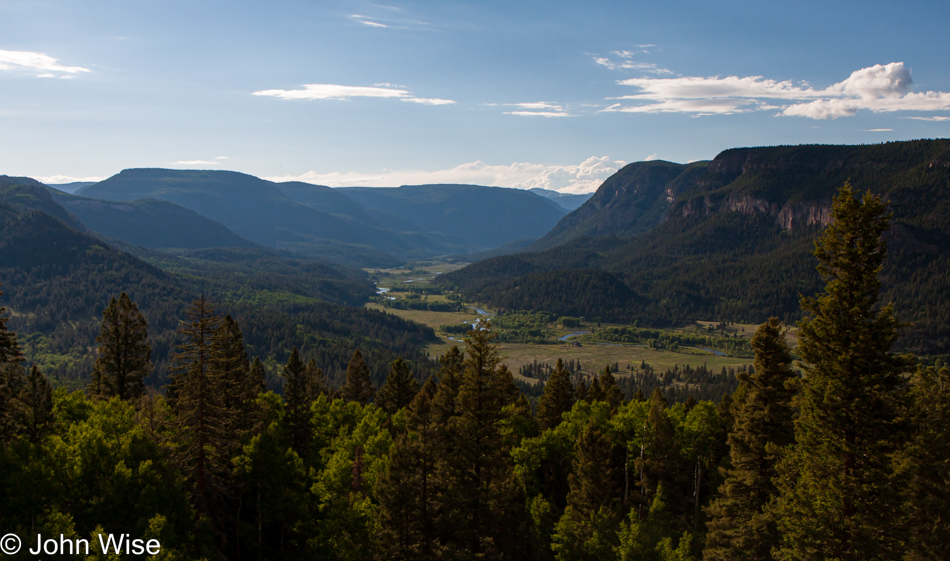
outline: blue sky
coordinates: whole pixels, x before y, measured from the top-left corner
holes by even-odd
[[[944,2],[699,2],[454,2],[86,0],[3,0],[0,9],[0,173],[30,176],[53,182],[107,177],[129,167],[236,170],[272,179],[299,179],[332,186],[457,182],[589,192],[624,162],[658,158],[678,162],[707,159],[730,147],[812,143],[865,143],[950,136],[950,3]]]

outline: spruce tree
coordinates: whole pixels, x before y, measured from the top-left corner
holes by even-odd
[[[311,358],[307,363],[306,368],[306,372],[310,383],[310,387],[314,401],[320,395],[329,395],[328,381],[322,369],[317,366],[315,359]]]
[[[556,427],[561,422],[563,413],[570,411],[575,402],[575,391],[570,379],[570,374],[564,367],[563,361],[559,358],[554,369],[544,387],[544,392],[539,401],[538,406],[537,418],[540,429],[544,430]]]
[[[375,403],[391,415],[396,413],[400,409],[409,406],[419,389],[418,383],[410,372],[409,365],[401,358],[397,358],[391,365],[391,370],[383,386],[376,396]]]
[[[442,507],[447,518],[445,526],[451,532],[445,539],[457,548],[487,558],[508,558],[515,555],[525,545],[518,535],[524,521],[520,510],[524,504],[520,488],[514,475],[510,454],[500,429],[506,407],[515,403],[519,393],[507,369],[501,368],[497,348],[493,341],[496,335],[487,322],[479,322],[466,339],[466,356],[456,404],[456,414],[449,419],[447,432],[454,441],[451,455],[445,456],[439,470],[440,477],[447,490]]]
[[[793,413],[792,400],[794,393],[791,382],[797,377],[791,367],[792,359],[785,339],[783,326],[777,318],[772,318],[758,328],[750,343],[755,353],[754,374],[740,373],[740,379],[745,386],[745,396],[738,406],[733,429],[728,435],[731,463],[729,469],[721,469],[724,480],[720,487],[720,496],[706,510],[710,517],[704,558],[708,561],[733,560],[763,561],[772,559],[771,550],[779,544],[779,536],[772,514],[764,509],[778,493],[773,481],[776,474],[776,450],[791,444],[793,437]]]
[[[860,201],[847,183],[834,198],[831,223],[815,243],[819,272],[827,283],[823,294],[801,300],[808,317],[800,323],[799,351],[804,371],[799,399],[800,415],[795,427],[795,444],[780,468],[782,496],[776,511],[784,541],[778,556],[782,559],[888,560],[900,558],[901,533],[893,514],[899,511],[901,482],[894,480],[891,459],[906,435],[899,416],[907,393],[903,372],[908,368],[908,359],[890,352],[901,328],[890,304],[878,308],[880,275],[887,251],[882,237],[892,218],[882,200],[868,192]]]
[[[177,443],[176,458],[180,467],[193,489],[192,497],[198,514],[209,515],[214,505],[224,494],[224,482],[229,470],[229,455],[232,435],[228,432],[219,379],[214,370],[216,359],[212,343],[221,320],[213,310],[203,294],[194,301],[180,330],[185,339],[173,357],[173,373],[171,402],[177,414],[175,435]]]
[[[39,371],[38,367],[34,364],[26,378],[25,383],[17,396],[20,403],[18,410],[18,431],[29,439],[33,443],[37,443],[50,432],[53,421],[53,405],[51,385],[46,377]]]
[[[124,291],[118,298],[113,297],[103,312],[99,335],[96,340],[98,344],[97,357],[93,372],[93,379],[89,388],[91,393],[105,398],[118,397],[123,400],[129,401],[137,399],[145,393],[144,379],[151,370],[151,346],[148,340],[147,322],[136,305]]]
[[[577,442],[573,473],[569,476],[570,490],[567,496],[567,507],[558,523],[552,546],[558,561],[596,561],[613,558],[614,550],[619,546],[618,531],[622,517],[620,502],[620,474],[615,464],[613,447],[606,435],[590,423]]]
[[[599,378],[599,385],[603,395],[603,400],[609,403],[613,410],[617,408],[624,402],[624,395],[623,391],[618,385],[609,365],[606,365]]]
[[[283,372],[285,382],[284,389],[284,399],[287,418],[287,426],[289,430],[293,450],[303,457],[307,457],[306,449],[312,439],[311,406],[320,393],[315,386],[313,376],[301,359],[298,349],[294,347]],[[317,368],[314,361],[313,368]]]
[[[341,390],[341,396],[347,401],[354,401],[362,404],[366,404],[373,400],[376,390],[372,383],[369,368],[364,360],[361,352],[357,348],[354,352],[349,362],[346,373],[346,381]]]
[[[22,352],[17,340],[16,332],[8,330],[6,323],[10,319],[6,314],[6,307],[0,305],[0,370],[2,370],[6,365],[19,362],[23,360]],[[0,291],[0,297],[4,293]]]
[[[900,455],[900,468],[897,479],[904,482],[905,496],[905,508],[911,530],[905,560],[910,561],[920,561],[940,559],[950,559],[950,372],[948,368],[920,367],[912,380],[912,399],[909,415],[913,422],[914,434],[909,445]]]

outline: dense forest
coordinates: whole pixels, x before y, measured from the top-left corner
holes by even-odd
[[[797,362],[793,361],[782,322],[776,317],[760,326],[751,342],[755,368],[738,374],[738,386],[716,401],[688,399],[674,404],[659,390],[623,388],[608,366],[590,381],[572,377],[573,365],[559,362],[548,372],[535,410],[500,359],[491,326],[483,322],[467,333],[464,349],[454,348],[440,358],[431,377],[396,356],[382,385],[374,382],[361,345],[348,357],[344,380],[329,380],[320,360],[292,348],[282,366],[280,392],[267,391],[264,366],[248,352],[250,325],[270,319],[217,313],[203,296],[166,321],[180,322],[163,395],[147,388],[155,342],[137,299],[123,293],[108,300],[97,328],[96,357],[82,390],[53,389],[41,369],[26,359],[9,317],[0,309],[0,527],[30,540],[37,534],[88,540],[91,558],[110,558],[94,537],[104,532],[160,541],[162,550],[149,559],[376,559],[663,560],[917,560],[950,558],[950,371],[943,365],[916,367],[913,357],[892,351],[902,327],[892,306],[879,304],[890,216],[880,197],[858,195],[846,185],[834,199],[830,222],[814,246],[822,288],[803,302]],[[642,337],[649,334],[632,329],[616,337]],[[713,381],[714,373],[689,373]]]
[[[800,320],[799,296],[814,293],[823,285],[811,258],[814,238],[827,223],[833,194],[847,180],[886,199],[895,216],[886,235],[892,249],[882,271],[883,297],[899,305],[901,319],[909,324],[898,345],[919,354],[944,355],[950,353],[950,280],[950,150],[949,140],[925,140],[866,146],[788,146],[726,150],[707,164],[678,165],[665,162],[639,162],[628,166],[609,179],[586,204],[563,219],[555,229],[528,252],[486,259],[437,280],[460,291],[465,297],[505,310],[531,310],[653,327],[679,326],[706,319],[756,323],[774,314],[787,323]]]

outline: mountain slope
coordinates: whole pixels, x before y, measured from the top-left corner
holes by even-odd
[[[889,199],[895,218],[888,235],[890,255],[883,273],[884,299],[895,301],[900,318],[911,323],[901,344],[925,352],[950,352],[950,212],[950,140],[933,140],[866,146],[810,146],[738,149],[725,151],[690,176],[675,176],[664,189],[656,185],[652,191],[677,193],[658,225],[637,237],[576,237],[549,250],[486,260],[442,277],[439,281],[455,284],[470,296],[502,308],[541,309],[558,313],[655,324],[682,324],[699,318],[759,322],[771,315],[779,315],[789,322],[799,317],[799,295],[815,293],[821,286],[811,254],[813,240],[828,219],[831,198],[848,177],[859,191],[868,189]],[[611,234],[627,233],[655,208],[635,190],[612,189],[612,177],[601,187],[608,196],[592,198],[582,209],[587,219],[578,223],[619,225]],[[591,279],[572,271],[584,269],[609,273],[640,297],[618,300],[612,305],[577,305],[593,287]],[[600,199],[609,200],[611,204],[593,206]]]
[[[548,199],[524,190],[467,185],[416,185],[393,188],[367,188],[363,187],[343,188],[339,190],[369,208],[393,214],[418,225],[427,231],[436,232],[470,241],[474,245],[482,249],[494,248],[519,239],[541,237],[565,215],[565,210]]]
[[[353,257],[392,263],[392,255],[402,257],[427,252],[419,243],[377,225],[320,211],[290,199],[274,183],[238,172],[149,169],[133,169],[124,171],[97,184],[81,189],[79,195],[114,201],[126,201],[148,198],[170,201],[219,222],[246,239],[266,246],[283,248],[318,256]]]
[[[104,201],[53,191],[53,198],[77,218],[89,229],[102,235],[147,248],[186,248],[191,249],[221,247],[251,247],[255,245],[227,229],[223,224],[205,217],[196,212],[167,201],[147,199],[122,202]]]

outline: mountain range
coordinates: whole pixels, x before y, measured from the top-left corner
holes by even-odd
[[[76,196],[57,194],[57,200],[74,209],[77,217],[92,230],[146,247],[172,247],[173,239],[152,240],[156,235],[134,230],[137,221],[121,220],[123,225],[106,226],[115,213],[129,208],[111,203],[129,203],[144,214],[159,220],[163,212],[171,224],[188,219],[182,235],[206,247],[256,244],[358,266],[393,266],[410,259],[482,251],[517,239],[538,238],[547,232],[568,211],[545,197],[521,190],[462,185],[408,186],[390,189],[338,189],[298,182],[275,183],[238,172],[150,169],[129,169],[103,181],[77,189]],[[190,211],[216,224],[203,223],[183,210]],[[221,233],[219,225],[235,234],[230,238]],[[161,201],[167,204],[142,203],[146,200]],[[213,231],[219,232],[214,238],[205,235]],[[149,230],[144,220],[140,227]]]
[[[868,190],[887,199],[895,218],[887,235],[890,251],[882,276],[884,301],[895,301],[899,317],[908,323],[901,345],[925,353],[950,353],[950,176],[950,140],[923,140],[866,146],[788,146],[726,150],[710,161],[684,165],[657,161],[630,164],[605,181],[594,196],[522,253],[486,259],[442,277],[438,281],[456,287],[468,297],[502,309],[543,310],[563,315],[655,325],[680,325],[703,318],[760,323],[773,314],[790,323],[800,317],[799,298],[816,293],[821,286],[812,254],[813,241],[829,220],[831,198],[847,180],[861,192]]]

